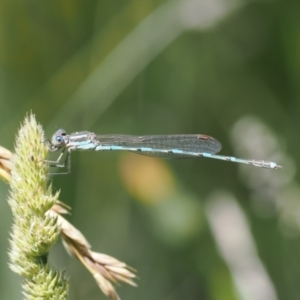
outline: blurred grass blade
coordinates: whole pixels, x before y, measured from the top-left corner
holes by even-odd
[[[12,153],[8,150],[5,148],[0,146],[0,178],[6,182],[7,183],[8,183],[11,177],[11,165]]]
[[[155,10],[125,38],[120,43],[94,71],[86,79],[81,85],[70,100],[60,109],[49,125],[50,128],[54,128],[58,124],[65,126],[66,120],[70,121],[75,119],[85,111],[87,116],[82,124],[83,128],[90,128],[100,115],[149,63],[169,45],[184,32],[188,30],[192,27],[196,27],[200,30],[219,21],[234,9],[238,7],[238,3],[234,1],[210,0],[209,3],[205,0],[198,1],[192,0],[184,0],[178,1],[170,0]],[[97,110],[92,108],[97,102]]]

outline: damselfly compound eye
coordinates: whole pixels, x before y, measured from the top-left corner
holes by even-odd
[[[58,143],[62,143],[63,142],[63,138],[60,136],[56,136],[56,140]]]

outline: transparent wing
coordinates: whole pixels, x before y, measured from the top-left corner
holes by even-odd
[[[221,149],[221,143],[212,137],[206,135],[196,134],[189,135],[162,135],[142,136],[120,135],[98,135],[97,138],[100,143],[101,147],[94,150],[127,150],[144,155],[165,158],[191,158],[197,156],[201,156],[202,153],[206,153],[213,154],[218,153]]]

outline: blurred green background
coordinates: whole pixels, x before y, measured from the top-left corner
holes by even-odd
[[[216,137],[223,145],[222,154],[240,157],[271,160],[283,165],[282,170],[268,170],[208,159],[164,161],[123,153],[75,152],[72,156],[72,173],[67,176],[54,176],[53,181],[54,190],[61,190],[60,200],[71,206],[73,210],[69,219],[88,239],[94,251],[109,254],[138,269],[138,289],[124,285],[117,289],[122,299],[207,300],[270,300],[277,299],[292,300],[300,298],[300,191],[296,172],[298,163],[300,114],[300,2],[295,0],[256,1],[200,0],[50,1],[14,1],[2,0],[0,6],[0,145],[12,150],[15,135],[26,113],[32,111],[49,137],[60,127],[70,132],[87,130],[102,134],[115,133],[143,135],[148,134],[202,133]],[[70,279],[70,299],[106,299],[87,270],[77,261],[67,255],[59,241],[49,256],[51,265],[66,269]],[[8,241],[12,217],[6,199],[9,186],[0,181],[1,208],[0,299],[22,299],[19,277],[11,272],[8,266]]]

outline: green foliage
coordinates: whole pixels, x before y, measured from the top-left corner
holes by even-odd
[[[165,134],[198,133],[210,135],[222,142],[221,154],[247,158],[271,160],[283,165],[283,170],[267,170],[207,159],[170,161],[161,161],[173,181],[172,193],[165,200],[160,193],[156,202],[149,196],[160,192],[157,186],[149,185],[150,179],[160,178],[141,162],[133,171],[123,172],[138,160],[121,153],[72,152],[72,171],[69,176],[53,176],[54,191],[61,189],[60,200],[72,207],[71,223],[83,232],[95,250],[114,256],[138,270],[138,289],[124,286],[117,291],[123,299],[206,300],[224,299],[229,300],[242,299],[236,272],[240,266],[253,266],[254,255],[278,299],[290,300],[299,299],[300,257],[299,222],[300,188],[298,181],[300,110],[300,4],[299,0],[256,1],[206,0],[42,1],[17,1],[1,0],[0,5],[0,144],[11,151],[17,129],[26,112],[32,110],[45,129],[48,138],[60,127],[69,132],[87,130],[100,134]],[[0,241],[0,299],[22,299],[17,276],[13,277],[7,266],[7,250],[11,220],[10,209],[5,200],[7,196],[7,185],[0,181],[0,208],[1,214]],[[70,299],[106,299],[80,263],[68,257],[59,242],[49,255],[51,264],[66,268],[70,277]],[[218,224],[212,223],[207,208],[215,192],[221,190],[220,195],[230,194],[248,230],[243,231],[255,252],[250,259],[246,241],[233,243],[236,231],[217,236],[236,219],[217,218]],[[220,240],[245,251],[226,258],[227,251],[221,249]],[[220,198],[222,210],[231,212],[227,202]],[[134,184],[130,189],[124,174],[131,178]],[[146,193],[142,200],[137,190]],[[147,189],[141,187],[141,183],[147,184]],[[34,261],[29,269],[37,267]],[[240,227],[233,223],[235,231]],[[29,249],[36,255],[37,249]],[[54,153],[50,158],[57,159]]]

